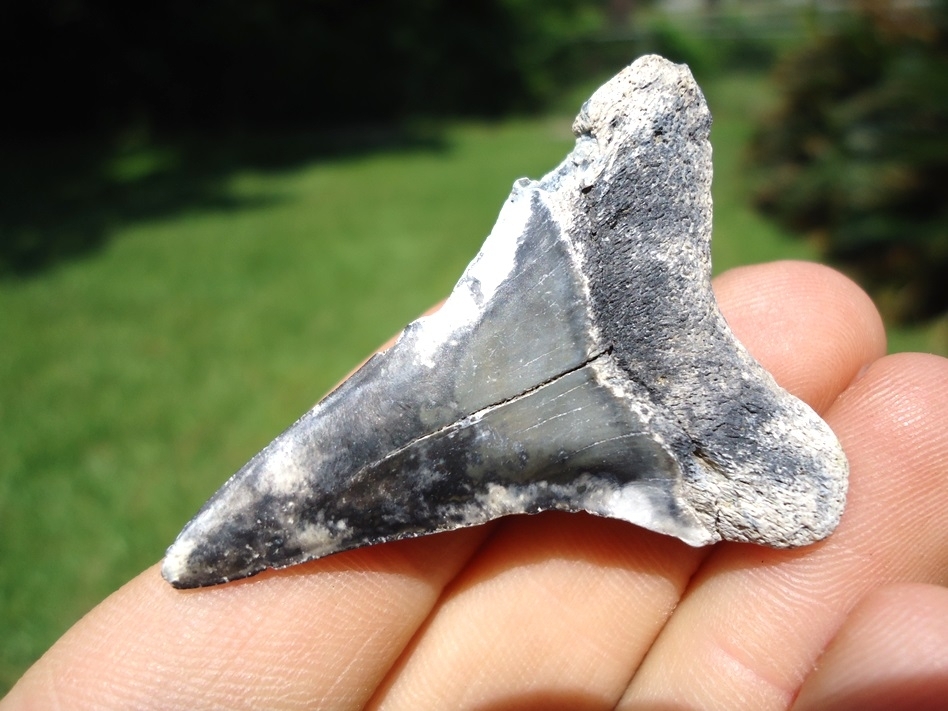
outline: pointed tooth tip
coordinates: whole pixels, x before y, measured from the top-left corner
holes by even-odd
[[[278,561],[265,559],[262,552],[267,546],[263,537],[268,531],[233,518],[223,522],[212,510],[205,508],[186,525],[177,538],[167,549],[161,565],[161,576],[175,588],[186,589],[212,586],[253,576],[268,568],[281,567]]]
[[[176,541],[167,550],[161,565],[161,575],[166,581],[176,588],[186,588],[190,586],[187,573],[188,567],[186,563],[188,555]]]
[[[161,565],[161,576],[174,587],[180,589],[187,589],[206,586],[222,580],[224,571],[214,569],[217,567],[210,561],[201,559],[199,550],[193,537],[187,535],[188,527],[182,533],[167,549]]]
[[[228,575],[224,561],[210,556],[207,546],[200,546],[193,536],[188,536],[188,527],[182,533],[167,550],[161,565],[161,576],[176,589],[189,589],[208,586],[228,581],[233,577],[245,577],[238,575]]]

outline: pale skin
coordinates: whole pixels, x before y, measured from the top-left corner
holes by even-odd
[[[742,544],[721,544],[699,550],[619,521],[565,514],[511,517],[486,526],[354,551],[244,581],[197,591],[172,590],[154,565],[96,607],[48,651],[0,704],[0,709],[475,709],[644,709],[648,711],[946,708],[948,687],[948,360],[917,354],[885,356],[885,337],[878,314],[865,294],[840,274],[814,264],[780,263],[733,270],[716,280],[715,291],[734,332],[781,384],[821,412],[840,438],[852,466],[848,507],[838,530],[824,543],[790,552]]]

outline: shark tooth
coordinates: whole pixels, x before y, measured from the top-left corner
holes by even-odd
[[[622,519],[698,546],[729,539],[789,548],[815,542],[834,530],[844,505],[849,465],[834,434],[810,408],[780,388],[732,335],[714,300],[710,283],[711,183],[710,112],[688,68],[648,55],[616,75],[587,101],[575,122],[576,148],[542,180],[517,180],[487,240],[440,310],[409,325],[391,348],[375,356],[238,471],[198,512],[167,551],[161,573],[176,588],[207,586],[281,568],[353,548],[476,525],[501,516],[554,509]]]

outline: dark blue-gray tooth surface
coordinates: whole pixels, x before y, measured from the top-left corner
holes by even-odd
[[[619,518],[700,546],[725,539],[788,547],[816,542],[835,529],[844,504],[849,466],[836,438],[814,411],[781,389],[733,337],[717,307],[710,287],[711,183],[710,113],[688,69],[652,55],[636,61],[595,93],[575,120],[576,148],[541,181],[518,180],[484,246],[439,312],[408,325],[394,346],[376,356],[245,465],[199,511],[168,550],[161,572],[173,586],[185,588],[213,585],[362,546],[479,524],[503,515],[555,509]]]

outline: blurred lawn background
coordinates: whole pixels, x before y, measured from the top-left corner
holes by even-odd
[[[0,278],[0,694],[81,615],[132,576],[157,561],[186,520],[222,482],[381,343],[446,294],[485,238],[515,178],[540,176],[558,163],[572,145],[570,122],[583,99],[604,78],[636,56],[620,41],[609,56],[542,109],[484,118],[420,117],[361,128],[278,129],[256,126],[157,132],[127,125],[109,134],[109,141],[58,132],[5,147],[3,167],[3,239],[42,245],[45,236],[57,239],[53,257]],[[766,65],[703,72],[700,77],[714,117],[715,270],[781,258],[819,259],[818,245],[783,230],[754,211],[745,151],[755,128],[777,98]],[[945,319],[890,330],[891,349],[948,352]],[[767,41],[791,45],[800,38],[781,36]],[[32,204],[41,218],[22,220]],[[686,29],[671,38],[688,41]]]

